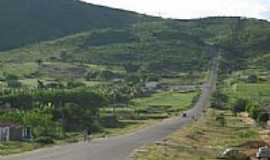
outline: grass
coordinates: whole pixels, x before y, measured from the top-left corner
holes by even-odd
[[[197,94],[197,92],[182,93],[172,92],[163,92],[159,93],[156,93],[150,96],[151,97],[138,98],[131,101],[135,104],[135,106],[139,108],[153,106],[171,106],[171,107],[183,110],[185,109],[192,104],[193,97],[194,98]]]
[[[250,83],[243,82],[238,80],[234,77],[230,78],[225,80],[225,84],[222,87],[225,94],[229,96],[231,104],[232,103],[237,99],[240,98],[248,99],[261,102],[266,102],[270,101],[270,82],[268,81],[264,82]],[[232,83],[228,82],[230,81],[235,81]]]
[[[7,142],[5,143],[0,143],[0,156],[4,156],[7,155],[20,153],[28,151],[31,151],[38,148],[42,147],[42,145],[40,144],[28,142]]]
[[[224,150],[224,149],[239,145],[249,140],[253,140],[257,138],[258,134],[257,129],[243,122],[240,117],[233,117],[231,113],[227,111],[226,112],[209,109],[204,118],[174,133],[168,137],[161,143],[151,145],[139,150],[135,156],[135,160],[187,160],[185,159],[193,160],[212,159],[216,159],[217,154]],[[226,119],[227,125],[223,127],[214,119],[221,113],[224,113]]]
[[[1,69],[0,73],[4,74],[2,73],[8,74],[15,75],[19,77],[22,77],[26,75],[29,75],[37,71],[38,71],[38,65],[35,63],[24,63],[20,64],[14,63],[2,63],[1,65]]]
[[[238,71],[231,74],[225,77],[226,78],[221,81],[224,83],[220,83],[220,87],[225,94],[229,97],[229,101],[232,105],[238,98],[245,99],[255,101],[259,103],[269,103],[270,101],[270,81],[269,70],[264,68],[256,67],[257,68],[252,68],[252,64],[248,69]],[[247,80],[249,76],[254,75],[255,75],[259,78],[258,79],[256,83],[248,83]]]
[[[259,95],[260,96],[270,96],[270,83],[256,84],[247,84],[241,83],[237,85],[236,90],[236,94],[238,94],[242,97],[250,97]]]

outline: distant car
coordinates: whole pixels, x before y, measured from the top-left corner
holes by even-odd
[[[183,113],[182,116],[182,117],[186,118],[184,117],[187,117],[187,113]]]

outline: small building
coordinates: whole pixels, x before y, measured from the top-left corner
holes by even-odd
[[[27,140],[32,138],[31,129],[30,127],[25,127],[21,125],[13,124],[0,124],[0,142],[13,141],[18,141]]]
[[[145,84],[145,88],[152,91],[153,90],[161,89],[159,88],[161,87],[159,82],[151,81],[150,82],[146,82]]]

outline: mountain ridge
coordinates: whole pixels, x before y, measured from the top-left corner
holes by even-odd
[[[19,47],[30,43],[55,39],[71,34],[92,29],[112,27],[119,28],[125,27],[137,22],[137,21],[141,15],[134,12],[126,11],[118,9],[113,9],[106,7],[94,5],[77,0],[22,0],[2,0],[0,3],[0,24],[1,28],[0,33],[0,50],[6,50]]]

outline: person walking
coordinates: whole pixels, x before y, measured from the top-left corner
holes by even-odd
[[[84,142],[87,142],[88,140],[88,130],[86,128],[83,132],[83,138]]]
[[[90,128],[88,128],[87,131],[87,142],[90,142],[92,139],[92,132]]]

